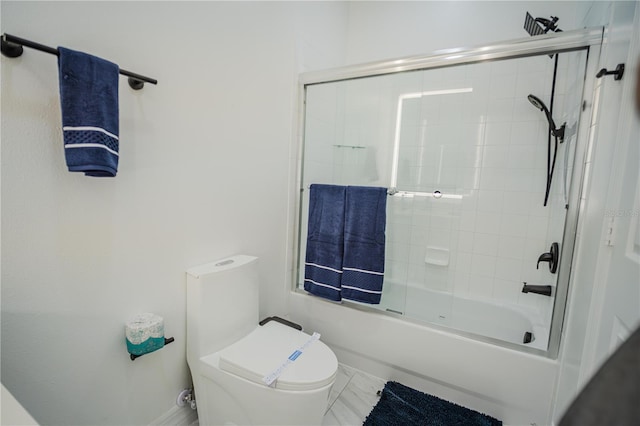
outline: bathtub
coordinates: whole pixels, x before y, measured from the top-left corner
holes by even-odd
[[[413,288],[402,291],[403,306],[407,292],[408,308],[415,311],[411,315],[384,313],[386,309],[398,309],[397,304],[390,308],[365,306],[349,302],[338,303],[310,295],[302,290],[289,293],[289,316],[306,329],[319,332],[323,341],[334,351],[340,362],[387,380],[395,380],[422,391],[501,419],[506,424],[549,424],[548,417],[557,376],[558,362],[542,355],[544,351],[522,343],[522,333],[532,324],[536,339],[531,343],[546,346],[547,339],[542,331],[537,331],[533,321],[524,313],[507,307],[470,299],[453,297],[442,292]],[[501,344],[501,333],[511,333],[518,343]],[[472,331],[460,331],[455,327],[466,321],[473,326]],[[462,314],[455,318],[455,311],[469,309],[469,315]],[[436,315],[436,324],[426,323]],[[385,291],[402,290],[390,286]],[[471,309],[464,307],[465,303],[471,303]],[[419,295],[428,300],[418,301]],[[439,311],[429,310],[434,305]],[[494,337],[484,337],[486,332]],[[510,330],[512,324],[519,324]],[[519,346],[522,350],[512,350]]]
[[[416,285],[385,282],[382,300],[378,308],[384,311],[400,314],[409,319],[447,327],[482,338],[481,336],[522,345],[542,350],[547,350],[550,318],[546,319],[532,308],[513,304],[501,303],[492,300],[459,296],[448,292],[435,290]],[[525,344],[525,339],[530,341]]]

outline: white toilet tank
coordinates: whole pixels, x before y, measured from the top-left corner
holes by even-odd
[[[239,340],[255,329],[259,319],[259,298],[258,257],[239,255],[189,269],[187,275],[187,360],[194,361],[205,355],[215,352]]]

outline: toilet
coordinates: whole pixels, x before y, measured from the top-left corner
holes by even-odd
[[[259,297],[258,258],[245,255],[239,255],[192,268],[187,271],[187,359],[195,390],[200,425],[320,425],[327,407],[329,395],[337,374],[337,358],[330,348],[314,336],[279,322],[271,321],[259,326]],[[264,382],[265,378],[275,379],[269,386]]]

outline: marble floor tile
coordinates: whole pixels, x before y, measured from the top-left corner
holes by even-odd
[[[328,403],[327,410],[328,411],[348,384],[352,377],[355,372],[353,368],[346,366],[342,364],[339,364],[335,382],[333,386],[330,394]]]
[[[342,366],[345,372],[352,373],[347,383],[339,393],[337,398],[330,406],[323,420],[323,426],[354,426],[361,425],[372,409],[378,401],[377,392],[383,388],[386,381],[358,370],[346,366]]]
[[[387,381],[342,364],[339,364],[335,383],[330,394],[327,411],[323,419],[322,426],[360,426],[378,401],[377,391],[381,391]],[[192,422],[189,426],[199,426],[199,421]]]

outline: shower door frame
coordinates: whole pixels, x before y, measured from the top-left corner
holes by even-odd
[[[292,276],[293,292],[306,293],[297,287],[300,280],[300,259],[302,211],[304,144],[305,136],[306,86],[412,71],[433,69],[505,59],[510,59],[583,50],[587,50],[587,60],[583,90],[583,115],[588,102],[592,108],[588,117],[582,115],[579,121],[578,134],[567,212],[565,218],[561,256],[572,262],[560,262],[548,344],[546,351],[446,327],[420,322],[426,326],[441,329],[497,345],[556,359],[559,350],[569,286],[580,206],[586,178],[585,161],[593,139],[589,135],[592,118],[597,116],[598,96],[595,79],[604,32],[602,26],[504,41],[481,46],[440,50],[428,55],[412,56],[299,74],[298,89],[297,165],[295,181],[298,189],[295,199],[294,230],[292,249],[293,272]],[[344,301],[347,306],[396,317],[398,315]],[[403,316],[403,320],[414,322]]]

